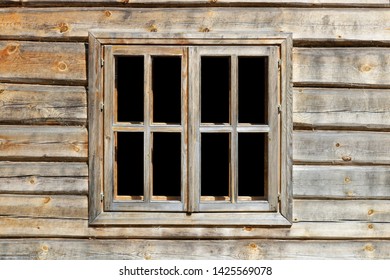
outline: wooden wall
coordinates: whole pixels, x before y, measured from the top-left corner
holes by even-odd
[[[390,258],[390,0],[208,0],[172,0],[168,1],[142,0],[56,0],[2,0],[0,6],[0,259],[84,259],[93,258],[164,259],[186,258],[269,259]],[[214,32],[232,30],[248,30],[292,32],[294,40],[293,59],[294,104],[293,167],[293,227],[287,228],[224,227],[220,228],[198,227],[88,227],[88,182],[87,75],[87,31],[96,27],[111,28],[127,28],[139,31],[169,31]]]

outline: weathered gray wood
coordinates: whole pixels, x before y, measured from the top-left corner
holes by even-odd
[[[354,221],[339,222],[303,222],[295,223],[289,228],[252,227],[248,226],[230,227],[190,227],[176,226],[172,227],[159,225],[144,227],[137,226],[133,227],[94,227],[88,226],[88,222],[83,219],[78,219],[23,217],[0,217],[0,237],[4,238],[17,236],[20,237],[48,237],[57,238],[61,237],[84,238],[122,238],[167,239],[235,239],[240,238],[244,239],[253,238],[292,239],[340,239],[347,240],[360,238],[371,239],[379,238],[384,239],[389,239],[390,223],[352,222]]]
[[[45,193],[60,194],[86,194],[88,187],[88,168],[86,163],[61,163],[53,162],[49,163],[41,162],[0,162],[0,193],[22,193],[41,194]]]
[[[87,116],[86,91],[84,87],[69,87],[30,85],[0,84],[0,123],[7,124],[85,124]]]
[[[58,240],[50,239],[22,240],[2,239],[0,243],[0,259],[124,259],[128,260],[191,259],[198,260],[202,259],[227,260],[268,259],[317,259],[321,260],[328,259],[390,259],[390,241],[386,240],[376,241],[332,241],[328,240],[314,241],[306,241],[296,240],[288,241],[259,239],[255,240],[182,240],[178,241],[170,240],[121,240],[98,240],[68,239]]]
[[[356,164],[390,164],[390,133],[382,132],[356,132],[352,131],[348,132],[340,131],[295,131],[293,137],[294,141],[293,146],[293,158],[296,163],[311,163]]]
[[[83,218],[87,219],[88,208],[86,196],[62,195],[20,195],[0,194],[0,212],[2,216],[23,217],[34,217],[57,218]]]
[[[24,6],[27,5],[51,5],[62,6],[71,4],[74,5],[96,5],[100,4],[111,5],[117,5],[119,4],[129,6],[138,5],[142,4],[143,5],[164,6],[169,5],[196,5],[209,6],[213,4],[221,6],[230,5],[241,5],[239,6],[247,5],[252,6],[257,5],[262,6],[260,5],[295,6],[325,6],[330,5],[359,7],[372,6],[381,6],[385,7],[389,6],[388,0],[279,0],[220,0],[213,2],[209,0],[133,0],[129,1],[125,0],[94,0],[90,1],[76,0],[56,0],[58,1],[50,0],[2,0],[2,4],[20,4]]]
[[[376,222],[388,222],[390,218],[390,204],[389,200],[305,200],[295,199],[293,207],[294,211],[293,216],[293,222],[304,221],[330,221],[334,222],[341,221],[353,221]]]
[[[294,197],[329,198],[339,198],[384,199],[390,199],[390,167],[386,166],[377,166],[373,167],[367,166],[305,166],[295,165],[293,169]]]
[[[101,194],[103,191],[103,174],[104,170],[103,165],[103,147],[104,143],[103,118],[102,106],[103,102],[103,77],[101,73],[103,70],[100,59],[102,56],[102,47],[101,45],[94,36],[90,35],[89,38],[88,50],[89,54],[88,59],[88,128],[91,133],[88,134],[88,142],[89,146],[88,153],[89,177],[89,193],[88,197],[89,213],[89,221],[93,221],[102,210],[103,206],[101,202]]]
[[[332,85],[343,84],[346,86],[359,85],[369,85],[377,87],[389,87],[390,57],[390,50],[387,48],[333,48],[329,49],[323,48],[319,48],[314,51],[310,48],[294,48],[293,81],[300,85]]]
[[[68,83],[85,84],[86,78],[86,62],[85,45],[80,43],[62,43],[7,41],[0,41],[0,81],[23,81],[36,80],[42,82],[47,82],[53,80],[62,81],[66,80]],[[8,13],[2,20],[3,24],[7,21]],[[2,17],[5,13],[0,13]]]
[[[390,50],[383,48],[330,48],[326,49],[320,48],[294,48],[293,80],[296,84],[325,85],[338,85],[342,86],[361,85],[373,87],[390,87],[390,79],[387,74],[390,70],[390,64],[385,62],[390,61]],[[0,80],[7,81],[33,81],[63,83],[66,79],[68,83],[86,83],[86,54],[84,45],[76,43],[53,43],[31,42],[16,42],[6,41],[0,43]]]
[[[340,42],[354,40],[389,42],[390,38],[387,30],[390,19],[390,9],[383,8],[379,9],[343,9],[331,8],[327,9],[317,8],[308,9],[290,8],[236,8],[234,13],[228,8],[201,8],[197,9],[185,8],[181,9],[167,8],[163,9],[137,8],[133,9],[113,8],[52,8],[38,9],[26,8],[22,9],[14,8],[0,10],[2,32],[2,36],[11,37],[40,38],[44,37],[61,38],[77,38],[87,40],[87,31],[100,26],[109,29],[119,29],[125,27],[137,31],[144,31],[171,32],[175,31],[196,32],[207,30],[212,32],[249,30],[258,31],[289,32],[293,33],[294,39],[304,41],[333,40]]]
[[[87,135],[87,131],[85,127],[47,126],[5,126],[0,126],[0,159],[5,160],[10,159],[25,160],[62,158],[62,160],[73,160],[82,161],[86,160],[88,151]]]
[[[362,129],[388,129],[390,126],[390,97],[389,99],[390,90],[362,89],[309,88],[296,88],[294,91],[294,101],[293,105],[294,115],[294,127],[301,127],[341,128],[348,128],[350,127]]]

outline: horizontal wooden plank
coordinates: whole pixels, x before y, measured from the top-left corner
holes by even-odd
[[[364,89],[317,88],[295,88],[293,100],[293,119],[295,127],[342,128],[369,129],[390,129],[390,111],[387,109],[390,108],[390,90]]]
[[[8,126],[4,125],[0,127],[0,159],[6,160],[6,159],[29,160],[39,159],[42,160],[54,158],[62,158],[63,160],[86,161],[88,154],[88,139],[86,127],[64,126]]]
[[[143,227],[139,226],[129,227],[94,227],[88,226],[88,221],[83,219],[78,219],[22,217],[0,217],[0,238],[21,237],[45,237],[58,238],[62,237],[83,238],[136,238],[165,239],[203,239],[240,238],[244,239],[253,238],[294,239],[341,239],[346,240],[362,238],[368,239],[385,238],[389,238],[390,223],[352,222],[354,221],[342,222],[304,222],[294,223],[290,228],[251,227],[247,226],[241,227],[192,227],[178,226],[172,227],[159,225]]]
[[[0,162],[0,193],[49,194],[87,194],[88,190],[88,167],[86,163],[76,163],[66,162],[62,163],[56,162],[47,163],[43,162]]]
[[[0,161],[0,177],[9,177],[28,176],[61,177],[88,177],[88,166],[86,163],[72,162],[14,162]]]
[[[207,30],[212,32],[251,30],[256,31],[291,32],[296,40],[306,41],[333,40],[340,42],[351,40],[390,42],[390,9],[382,8],[343,9],[333,8],[324,9],[320,8],[303,9],[299,8],[235,8],[234,12],[229,8],[184,8],[180,9],[170,8],[153,9],[149,8],[89,8],[44,8],[40,9],[26,8],[22,9],[14,8],[6,8],[0,9],[2,37],[49,38],[77,38],[87,40],[87,31],[95,28],[120,29],[124,27],[135,31],[180,32],[196,32]]]
[[[262,5],[291,6],[289,5],[300,6],[346,6],[360,7],[371,6],[389,6],[389,2],[386,0],[279,0],[220,0],[213,2],[209,0],[133,0],[129,1],[121,0],[93,0],[89,1],[77,0],[56,0],[58,1],[50,0],[2,0],[2,4],[20,4],[24,6],[28,6],[43,5],[48,6],[83,5],[99,5],[97,4],[111,5],[115,6],[119,4],[128,6],[145,5],[161,6],[172,5],[178,5],[182,6],[191,5],[206,6],[215,5],[222,6],[229,5],[227,6],[237,5],[241,6],[245,5],[254,6]]]
[[[293,81],[299,85],[337,85],[342,84],[346,86],[358,85],[356,86],[371,85],[377,87],[386,87],[390,86],[390,81],[388,73],[390,72],[390,50],[386,48],[317,48],[295,48],[293,51]]]
[[[342,131],[294,131],[293,136],[293,158],[295,162],[300,164],[305,163],[313,163],[317,164],[321,163],[342,164],[390,164],[390,133],[382,132],[364,132],[352,131],[348,132]]]
[[[87,112],[86,89],[82,87],[52,86],[13,84],[0,84],[0,124],[86,124]]]
[[[376,87],[390,87],[390,78],[387,74],[390,70],[390,50],[385,48],[294,48],[293,79],[296,84],[338,85],[342,86],[361,85]],[[5,63],[0,63],[0,80],[9,81],[40,81],[46,83],[76,82],[85,84],[87,80],[86,73],[86,64],[87,58],[84,44],[74,43],[58,43],[5,41],[0,43],[0,62],[5,61]],[[0,88],[5,98],[9,98],[6,88]],[[40,109],[31,105],[30,115]],[[44,107],[39,113],[46,112]],[[54,97],[46,95],[49,99]],[[40,98],[46,98],[42,94]],[[21,59],[19,53],[23,54]],[[68,90],[64,86],[63,90]]]
[[[83,218],[87,219],[87,196],[61,195],[20,195],[0,194],[0,212],[2,216],[25,217],[34,217],[57,218]]]
[[[79,43],[63,43],[4,41],[0,41],[0,81],[6,82],[9,81],[20,81],[37,80],[43,82],[47,82],[53,80],[67,81],[67,83],[86,84],[86,49],[85,44]],[[4,20],[2,19],[0,26],[3,28]],[[0,14],[0,18],[5,14]]]
[[[386,199],[390,199],[390,166],[305,166],[294,165],[293,170],[293,187],[294,197],[327,198],[345,198],[349,199],[353,198],[376,199],[374,198]]]
[[[293,205],[294,210],[293,217],[293,222],[308,221],[330,221],[334,222],[339,221],[353,221],[376,222],[389,222],[390,218],[390,200],[307,200],[295,199]]]
[[[261,240],[179,240],[137,240],[133,239],[127,240],[85,240],[69,239],[57,240],[53,239],[23,240],[1,239],[0,244],[0,259],[115,259],[138,260],[189,259],[198,260],[202,259],[227,260],[268,259],[317,259],[321,260],[328,259],[390,259],[390,241],[386,240],[376,241],[333,241],[325,240],[307,241]]]

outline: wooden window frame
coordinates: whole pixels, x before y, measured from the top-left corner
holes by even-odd
[[[276,34],[260,33],[201,33],[197,34],[173,33],[140,33],[125,31],[92,30],[89,34],[89,79],[88,102],[89,136],[89,224],[93,226],[126,225],[180,225],[184,226],[205,225],[224,226],[231,225],[290,226],[292,219],[292,161],[291,157],[292,117],[292,89],[291,76],[292,68],[291,59],[292,41],[291,34],[281,33]],[[114,55],[128,55],[134,50],[138,54],[141,45],[147,57],[161,51],[165,55],[167,51],[183,57],[182,66],[188,69],[188,80],[182,83],[182,114],[188,114],[188,122],[182,118],[181,125],[151,125],[150,119],[146,118],[142,127],[135,125],[119,125],[115,122],[112,111],[115,105],[112,97],[114,66]],[[165,203],[160,204],[145,202],[137,204],[120,201],[113,193],[113,134],[114,130],[125,131],[145,131],[149,133],[151,129],[155,131],[173,131],[182,133],[182,154],[188,154],[188,167],[187,160],[182,161],[182,201],[176,206]],[[254,56],[268,56],[269,93],[268,110],[268,125],[237,125],[236,109],[231,110],[232,122],[228,125],[217,126],[201,124],[199,118],[199,75],[199,55],[215,55],[215,48],[233,59],[232,68],[237,67],[237,57],[252,52]],[[207,203],[200,201],[199,186],[199,165],[200,149],[199,138],[201,133],[210,132],[219,132],[225,130],[231,135],[233,148],[231,153],[232,185],[232,199],[237,200],[235,177],[237,167],[234,158],[236,154],[236,139],[238,132],[264,132],[268,134],[269,166],[273,168],[268,178],[269,190],[267,201],[252,203]],[[150,139],[145,135],[145,157],[148,150]],[[145,96],[145,110],[149,110],[150,103]],[[231,106],[236,107],[237,102],[231,97]],[[232,77],[232,89],[237,81]],[[146,76],[150,69],[145,67]],[[146,85],[149,79],[145,77]]]

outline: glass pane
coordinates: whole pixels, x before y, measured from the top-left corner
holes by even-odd
[[[229,149],[229,133],[203,133],[201,136],[201,196],[229,196]]]
[[[180,197],[181,193],[181,133],[153,133],[153,196],[173,196]]]
[[[265,192],[266,166],[266,138],[267,134],[261,133],[239,133],[238,136],[238,196],[264,196]]]
[[[266,84],[267,80],[267,74],[266,70],[267,62],[267,57],[238,57],[238,98],[239,110],[238,117],[240,123],[266,124],[267,92]]]
[[[116,151],[117,169],[117,195],[144,196],[144,136],[142,132],[117,132],[117,147]]]
[[[144,118],[144,56],[118,56],[116,59],[116,76],[117,98],[117,118],[118,122],[143,122]]]
[[[175,56],[173,57],[153,57],[152,62],[152,72],[153,104],[153,122],[177,123],[181,123],[181,57]]]
[[[202,57],[201,60],[201,122],[206,123],[229,123],[229,110],[230,76],[230,57]]]

